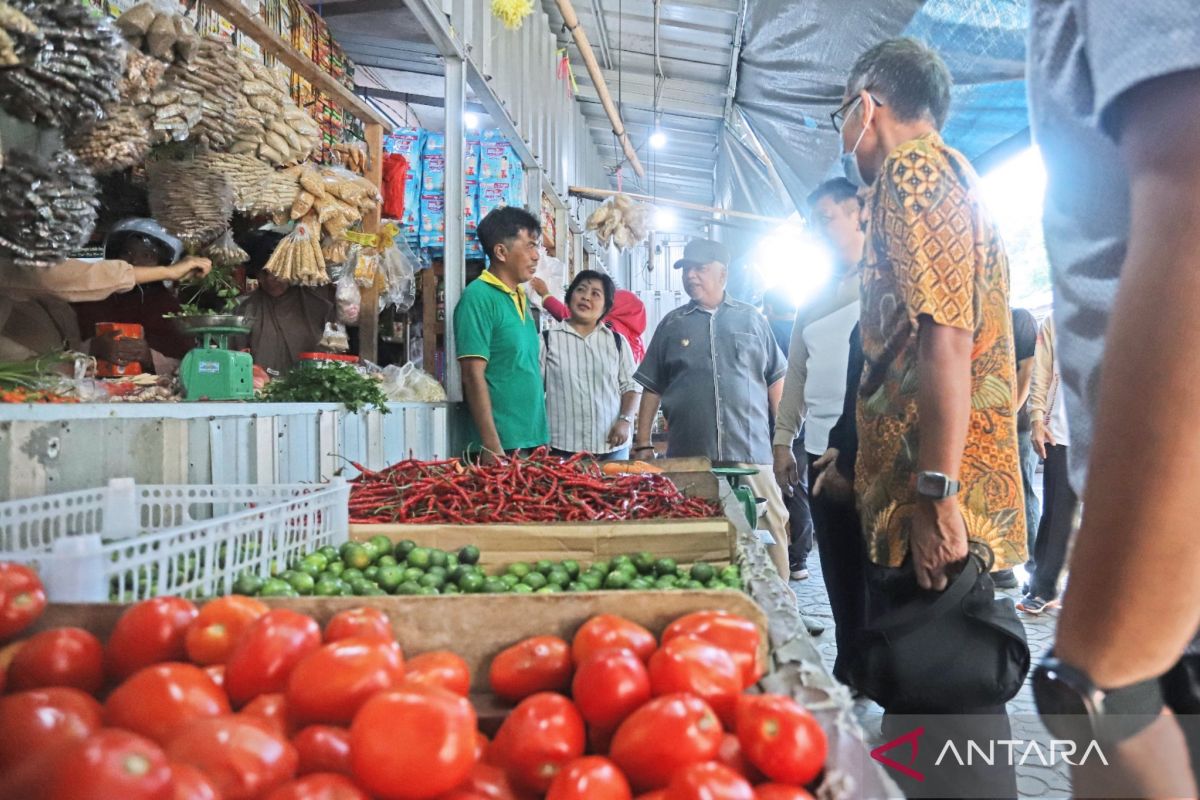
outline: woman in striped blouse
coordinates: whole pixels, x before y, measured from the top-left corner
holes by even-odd
[[[579,273],[571,283],[566,294],[569,318],[552,324],[543,334],[542,361],[552,448],[559,454],[591,453],[601,460],[622,460],[627,458],[639,395],[638,384],[633,380],[634,366],[630,345],[620,334],[601,323],[614,303],[615,288],[610,276],[596,271],[586,270]]]

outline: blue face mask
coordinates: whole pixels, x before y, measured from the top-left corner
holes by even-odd
[[[866,187],[867,183],[860,170],[856,156],[856,152],[865,134],[869,120],[864,119],[862,130],[852,149],[848,152],[842,153],[840,157],[841,165],[846,178],[854,185],[859,188]]]

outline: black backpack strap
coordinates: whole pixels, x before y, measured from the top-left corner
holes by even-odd
[[[550,340],[549,334],[549,330],[542,330],[542,336],[544,343],[544,347],[548,353]]]
[[[622,337],[614,328],[610,328],[614,338],[618,355],[620,355],[622,348]]]

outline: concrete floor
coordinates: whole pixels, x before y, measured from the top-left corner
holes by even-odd
[[[833,620],[822,576],[818,554],[815,548],[807,561],[811,576],[808,580],[790,582],[799,599],[799,608],[804,614],[826,623],[827,629],[816,640],[827,670],[832,668],[836,652]],[[1018,788],[1021,798],[1070,798],[1070,781],[1065,766],[1057,771],[1037,763],[1017,767]],[[1031,689],[1028,680],[1022,690],[1008,705],[1014,737],[1026,740],[1034,738],[1046,743],[1048,736],[1037,717]],[[1024,622],[1034,665],[1052,644],[1057,618],[1057,611],[1053,610],[1036,617],[1018,613]],[[872,746],[883,742],[879,729],[883,711],[874,702],[864,699],[855,704],[856,714]],[[1003,592],[1016,602],[1020,597],[1020,587]],[[1025,579],[1024,570],[1018,568],[1017,575],[1022,584]]]

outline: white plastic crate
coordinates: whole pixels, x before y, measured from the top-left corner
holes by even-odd
[[[348,539],[348,501],[350,485],[339,479],[320,485],[136,485],[131,478],[110,480],[108,487],[0,503],[0,559],[27,562],[39,570],[51,600],[58,602],[127,602],[163,595],[206,597],[230,593],[237,576],[247,570],[264,577],[283,570],[292,559],[326,545],[338,546]]]

